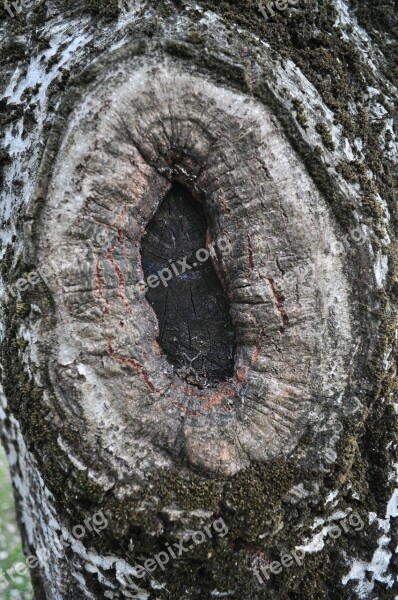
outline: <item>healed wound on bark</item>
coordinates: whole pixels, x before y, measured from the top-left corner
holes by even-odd
[[[102,77],[83,96],[74,110],[76,123],[57,150],[40,223],[40,239],[31,259],[41,265],[51,260],[61,268],[48,282],[57,320],[42,324],[43,340],[53,328],[58,343],[53,365],[53,381],[70,398],[77,398],[90,413],[90,432],[83,441],[88,447],[99,433],[115,444],[113,454],[105,457],[119,470],[118,454],[126,457],[126,477],[137,470],[130,444],[146,435],[147,465],[173,463],[172,457],[182,457],[186,464],[226,475],[234,474],[254,460],[266,460],[293,450],[313,409],[322,414],[323,399],[329,396],[331,362],[338,372],[338,390],[343,390],[347,378],[346,355],[351,346],[348,289],[339,254],[329,251],[336,238],[324,201],[267,110],[256,101],[184,69],[170,57],[160,66],[155,57],[148,64],[126,50],[116,70],[106,65]],[[171,277],[142,295],[142,281],[168,267]],[[201,250],[213,248],[216,255],[193,267]],[[128,435],[118,436],[118,428],[128,428]],[[181,260],[194,268],[179,269]],[[303,278],[298,269],[310,264]],[[321,327],[327,314],[330,327]]]
[[[194,385],[205,386],[233,377],[235,334],[229,310],[229,304],[206,247],[207,221],[203,206],[180,184],[175,182],[148,226],[141,244],[142,263],[146,281],[150,284],[146,296],[157,316],[159,323],[159,343],[171,363],[175,366],[180,377]],[[160,274],[160,280],[154,278]]]

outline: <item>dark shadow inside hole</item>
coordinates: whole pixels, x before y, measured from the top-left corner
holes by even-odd
[[[211,385],[230,378],[234,370],[235,334],[230,314],[228,300],[214,268],[211,257],[206,259],[206,235],[208,224],[203,206],[180,184],[174,183],[148,226],[141,243],[141,256],[145,279],[148,284],[147,299],[157,315],[159,326],[159,344],[180,377],[192,384],[201,387]],[[220,258],[220,250],[215,245],[216,261]],[[198,250],[204,250],[198,256]]]

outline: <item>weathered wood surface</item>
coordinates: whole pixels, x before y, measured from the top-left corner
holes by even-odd
[[[228,299],[212,263],[212,255],[217,266],[223,253],[229,254],[232,250],[229,240],[221,238],[207,250],[207,236],[208,224],[204,208],[205,200],[195,199],[181,184],[174,184],[147,227],[141,242],[141,259],[146,285],[146,297],[155,311],[159,324],[159,344],[181,379],[200,387],[208,386],[232,378],[234,369],[235,333],[230,314]]]
[[[5,6],[0,30],[2,93],[0,107],[4,139],[1,207],[2,273],[2,438],[9,457],[21,529],[27,555],[49,547],[52,556],[32,572],[37,599],[166,598],[181,600],[224,597],[248,599],[396,599],[398,582],[396,521],[398,516],[396,382],[397,213],[396,194],[397,18],[393,1],[353,3],[318,0],[285,3],[269,20],[252,0],[214,4],[182,2],[113,4],[41,2],[12,16]],[[76,540],[73,531],[100,510],[107,516],[107,527]],[[189,541],[193,531],[207,534],[195,547],[174,558],[169,548]],[[138,566],[167,550],[168,564],[143,571]],[[193,268],[197,250],[208,249],[210,258]],[[153,287],[144,284],[162,271],[164,281]],[[169,279],[163,270],[179,263],[180,270]]]

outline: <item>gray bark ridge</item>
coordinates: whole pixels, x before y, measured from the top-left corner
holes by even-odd
[[[385,56],[345,3],[308,3],[281,11],[269,25],[260,14],[242,29],[234,10],[221,4],[217,13],[197,5],[154,7],[133,3],[98,18],[74,5],[65,10],[56,2],[30,9],[2,24],[4,89],[0,103],[4,128],[2,226],[2,438],[9,457],[20,525],[27,555],[50,547],[52,556],[32,574],[37,599],[88,598],[353,598],[395,598],[396,571],[394,518],[398,517],[395,381],[396,308],[396,211],[393,181],[398,153],[393,120],[397,89]],[[231,251],[210,258],[229,303],[237,344],[233,376],[213,386],[197,386],[182,378],[159,347],[159,322],[142,291],[143,271],[140,246],[147,227],[175,181],[202,200],[208,223],[206,245],[227,239]],[[189,543],[193,533],[206,531],[209,539],[143,576],[138,567],[176,544]],[[72,532],[100,510],[107,516],[106,531],[86,531],[81,541]],[[305,55],[300,38],[301,26],[312,32]],[[281,46],[280,38],[296,43],[297,53]],[[228,532],[217,535],[214,523],[224,523]],[[299,557],[286,568],[280,557]],[[341,79],[335,97],[329,83]],[[18,37],[22,21],[26,40]]]

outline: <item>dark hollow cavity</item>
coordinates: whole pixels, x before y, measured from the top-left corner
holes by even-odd
[[[146,282],[150,284],[145,296],[156,313],[159,324],[159,344],[180,377],[189,383],[202,387],[211,385],[230,378],[233,374],[234,367],[235,333],[229,311],[229,302],[213,266],[211,257],[205,260],[205,252],[198,257],[197,251],[206,248],[207,219],[202,205],[180,184],[174,183],[147,228],[141,244],[142,264]],[[219,248],[215,245],[216,261],[221,255]]]

